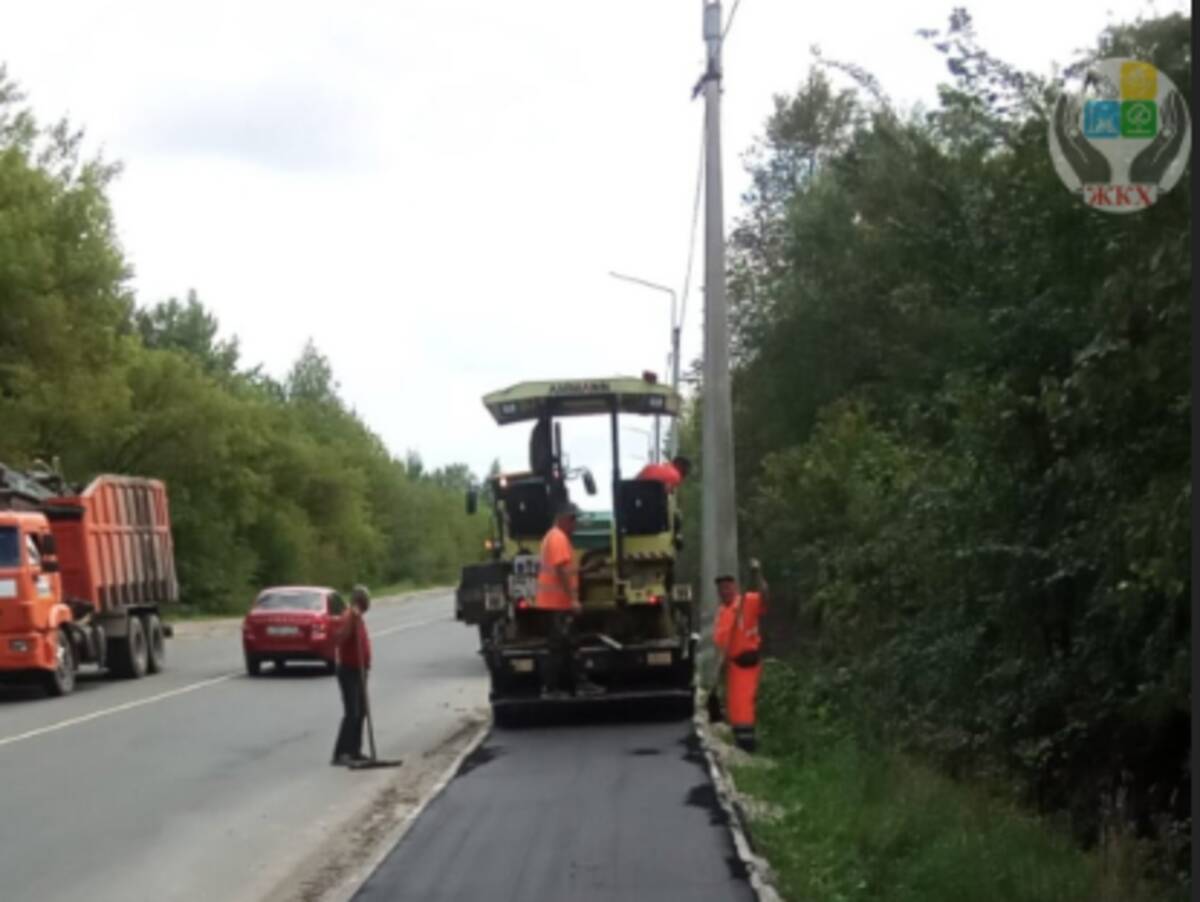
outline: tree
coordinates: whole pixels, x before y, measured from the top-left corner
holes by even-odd
[[[189,290],[185,305],[173,297],[147,310],[136,311],[136,323],[143,343],[147,348],[174,349],[190,355],[197,360],[205,371],[217,375],[231,375],[236,371],[239,357],[238,339],[217,340],[219,325],[217,319],[204,308],[194,290]]]
[[[872,735],[889,735],[957,772],[1003,769],[1043,809],[1067,811],[1082,841],[1092,842],[1118,795],[1129,827],[1163,844],[1188,827],[1190,444],[1190,215],[1187,178],[1146,215],[1110,218],[1084,207],[1060,185],[1046,157],[1047,116],[1058,89],[995,59],[980,48],[967,14],[958,9],[944,32],[927,33],[952,75],[935,109],[901,117],[863,71],[821,61],[827,69],[850,74],[856,87],[847,95],[814,74],[792,100],[780,100],[751,161],[754,188],[736,229],[730,276],[735,332],[734,409],[742,536],[767,563],[779,608],[806,623],[805,658],[826,673],[849,672]],[[1108,30],[1094,53],[1149,59],[1189,92],[1189,22],[1173,16]]]

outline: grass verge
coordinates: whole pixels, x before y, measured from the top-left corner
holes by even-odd
[[[1082,851],[1049,825],[979,787],[956,782],[895,751],[875,747],[810,693],[804,675],[778,662],[768,662],[759,713],[763,760],[732,767],[737,790],[753,799],[751,825],[756,848],[770,861],[782,896],[791,902],[858,900],[886,900],[890,902],[1074,902],[1142,902],[1186,899],[1186,891],[1151,887],[1137,876],[1136,856],[1128,849],[1104,857]]]

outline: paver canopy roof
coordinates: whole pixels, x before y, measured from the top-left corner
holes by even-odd
[[[680,410],[680,397],[671,387],[635,377],[619,376],[608,378],[585,380],[534,381],[521,383],[485,396],[482,401],[496,421],[501,424],[532,420],[545,416],[559,417],[604,414],[611,411],[614,400],[620,413],[677,416]]]

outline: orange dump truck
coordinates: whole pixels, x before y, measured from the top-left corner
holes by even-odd
[[[102,475],[77,494],[57,480],[20,473],[0,466],[0,682],[39,682],[54,696],[72,692],[78,667],[89,664],[115,675],[136,678],[162,669],[168,629],[161,621],[161,607],[178,599],[166,489],[160,480]]]

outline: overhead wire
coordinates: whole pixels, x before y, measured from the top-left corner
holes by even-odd
[[[741,2],[741,0],[734,0],[728,17],[721,36],[723,41],[726,38],[732,26],[736,13]]]
[[[700,146],[689,238],[687,264],[682,294],[680,314],[678,328],[682,331],[686,316],[687,305],[694,266],[695,249],[700,209],[700,203],[702,196],[705,165],[705,143],[707,131],[706,123],[702,118],[700,141]]]

